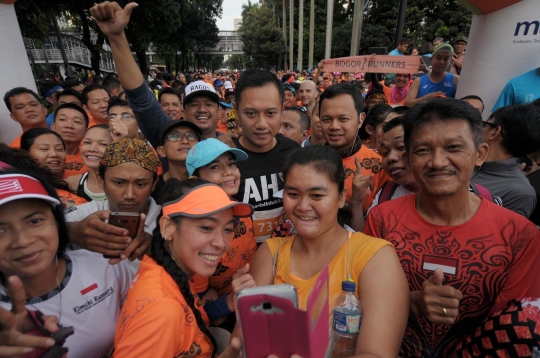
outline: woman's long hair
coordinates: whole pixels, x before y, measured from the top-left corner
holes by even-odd
[[[151,248],[151,256],[159,265],[163,267],[168,274],[173,278],[194,315],[199,329],[207,336],[215,350],[217,346],[213,337],[208,329],[204,320],[201,314],[195,305],[195,298],[190,290],[189,279],[188,275],[178,266],[171,256],[165,245],[165,241],[161,234],[161,229],[158,225],[162,215],[161,212],[156,220],[158,224],[153,232],[153,236]],[[162,202],[165,203],[178,199],[188,191],[198,186],[210,183],[201,179],[190,179],[182,181],[172,178],[167,181],[163,191]],[[177,217],[172,220],[179,225],[182,221],[182,217]]]

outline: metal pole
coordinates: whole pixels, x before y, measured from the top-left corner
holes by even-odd
[[[298,39],[298,60],[297,67],[299,71],[302,71],[303,59],[303,24],[304,0],[300,0],[299,5],[299,18]]]
[[[402,38],[403,34],[403,30],[406,12],[407,2],[407,0],[401,0],[400,5],[398,20],[396,31],[395,46],[397,48],[400,39]]]
[[[66,72],[67,76],[71,77],[71,72],[69,63],[64,46],[63,40],[62,40],[57,21],[55,13],[53,7],[51,7],[51,10],[52,20],[54,28],[59,44],[59,46],[63,60],[66,70]]]
[[[286,7],[286,0],[284,0],[282,1],[283,5],[283,9],[282,13],[283,17],[283,34],[284,46],[286,49],[287,45],[287,37],[286,32],[287,26]],[[283,57],[284,62],[283,65],[283,69],[286,70],[287,66],[287,57],[286,52]]]
[[[310,7],[310,20],[309,41],[309,54],[308,65],[309,69],[313,68],[314,52],[314,30],[315,0],[311,0]]]
[[[333,20],[333,14],[334,0],[327,0],[327,14],[326,33],[325,54],[325,59],[330,59],[331,57],[332,34]]]
[[[289,0],[289,53],[289,69],[294,70],[293,60],[294,38],[293,40],[294,20],[294,0]]]
[[[357,56],[359,53],[359,47],[361,35],[362,27],[364,0],[355,0],[354,7],[353,19],[352,32],[351,45],[350,56]]]

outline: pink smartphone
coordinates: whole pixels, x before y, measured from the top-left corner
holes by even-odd
[[[237,296],[237,313],[243,340],[243,356],[251,358],[265,358],[272,353],[281,357],[289,356],[295,353],[295,348],[298,344],[294,324],[291,325],[291,320],[294,321],[295,312],[298,305],[296,288],[289,284],[281,284],[248,288],[240,291]]]

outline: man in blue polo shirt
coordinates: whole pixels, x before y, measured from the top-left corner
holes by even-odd
[[[403,38],[399,40],[397,48],[390,52],[389,55],[394,56],[403,56],[409,45],[409,40],[405,38]]]
[[[512,79],[506,84],[501,93],[492,110],[493,112],[502,107],[510,105],[531,103],[536,99],[540,98],[540,68],[536,68]]]

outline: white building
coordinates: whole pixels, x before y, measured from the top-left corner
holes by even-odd
[[[234,18],[234,31],[238,31],[239,27],[242,25],[242,18]]]

